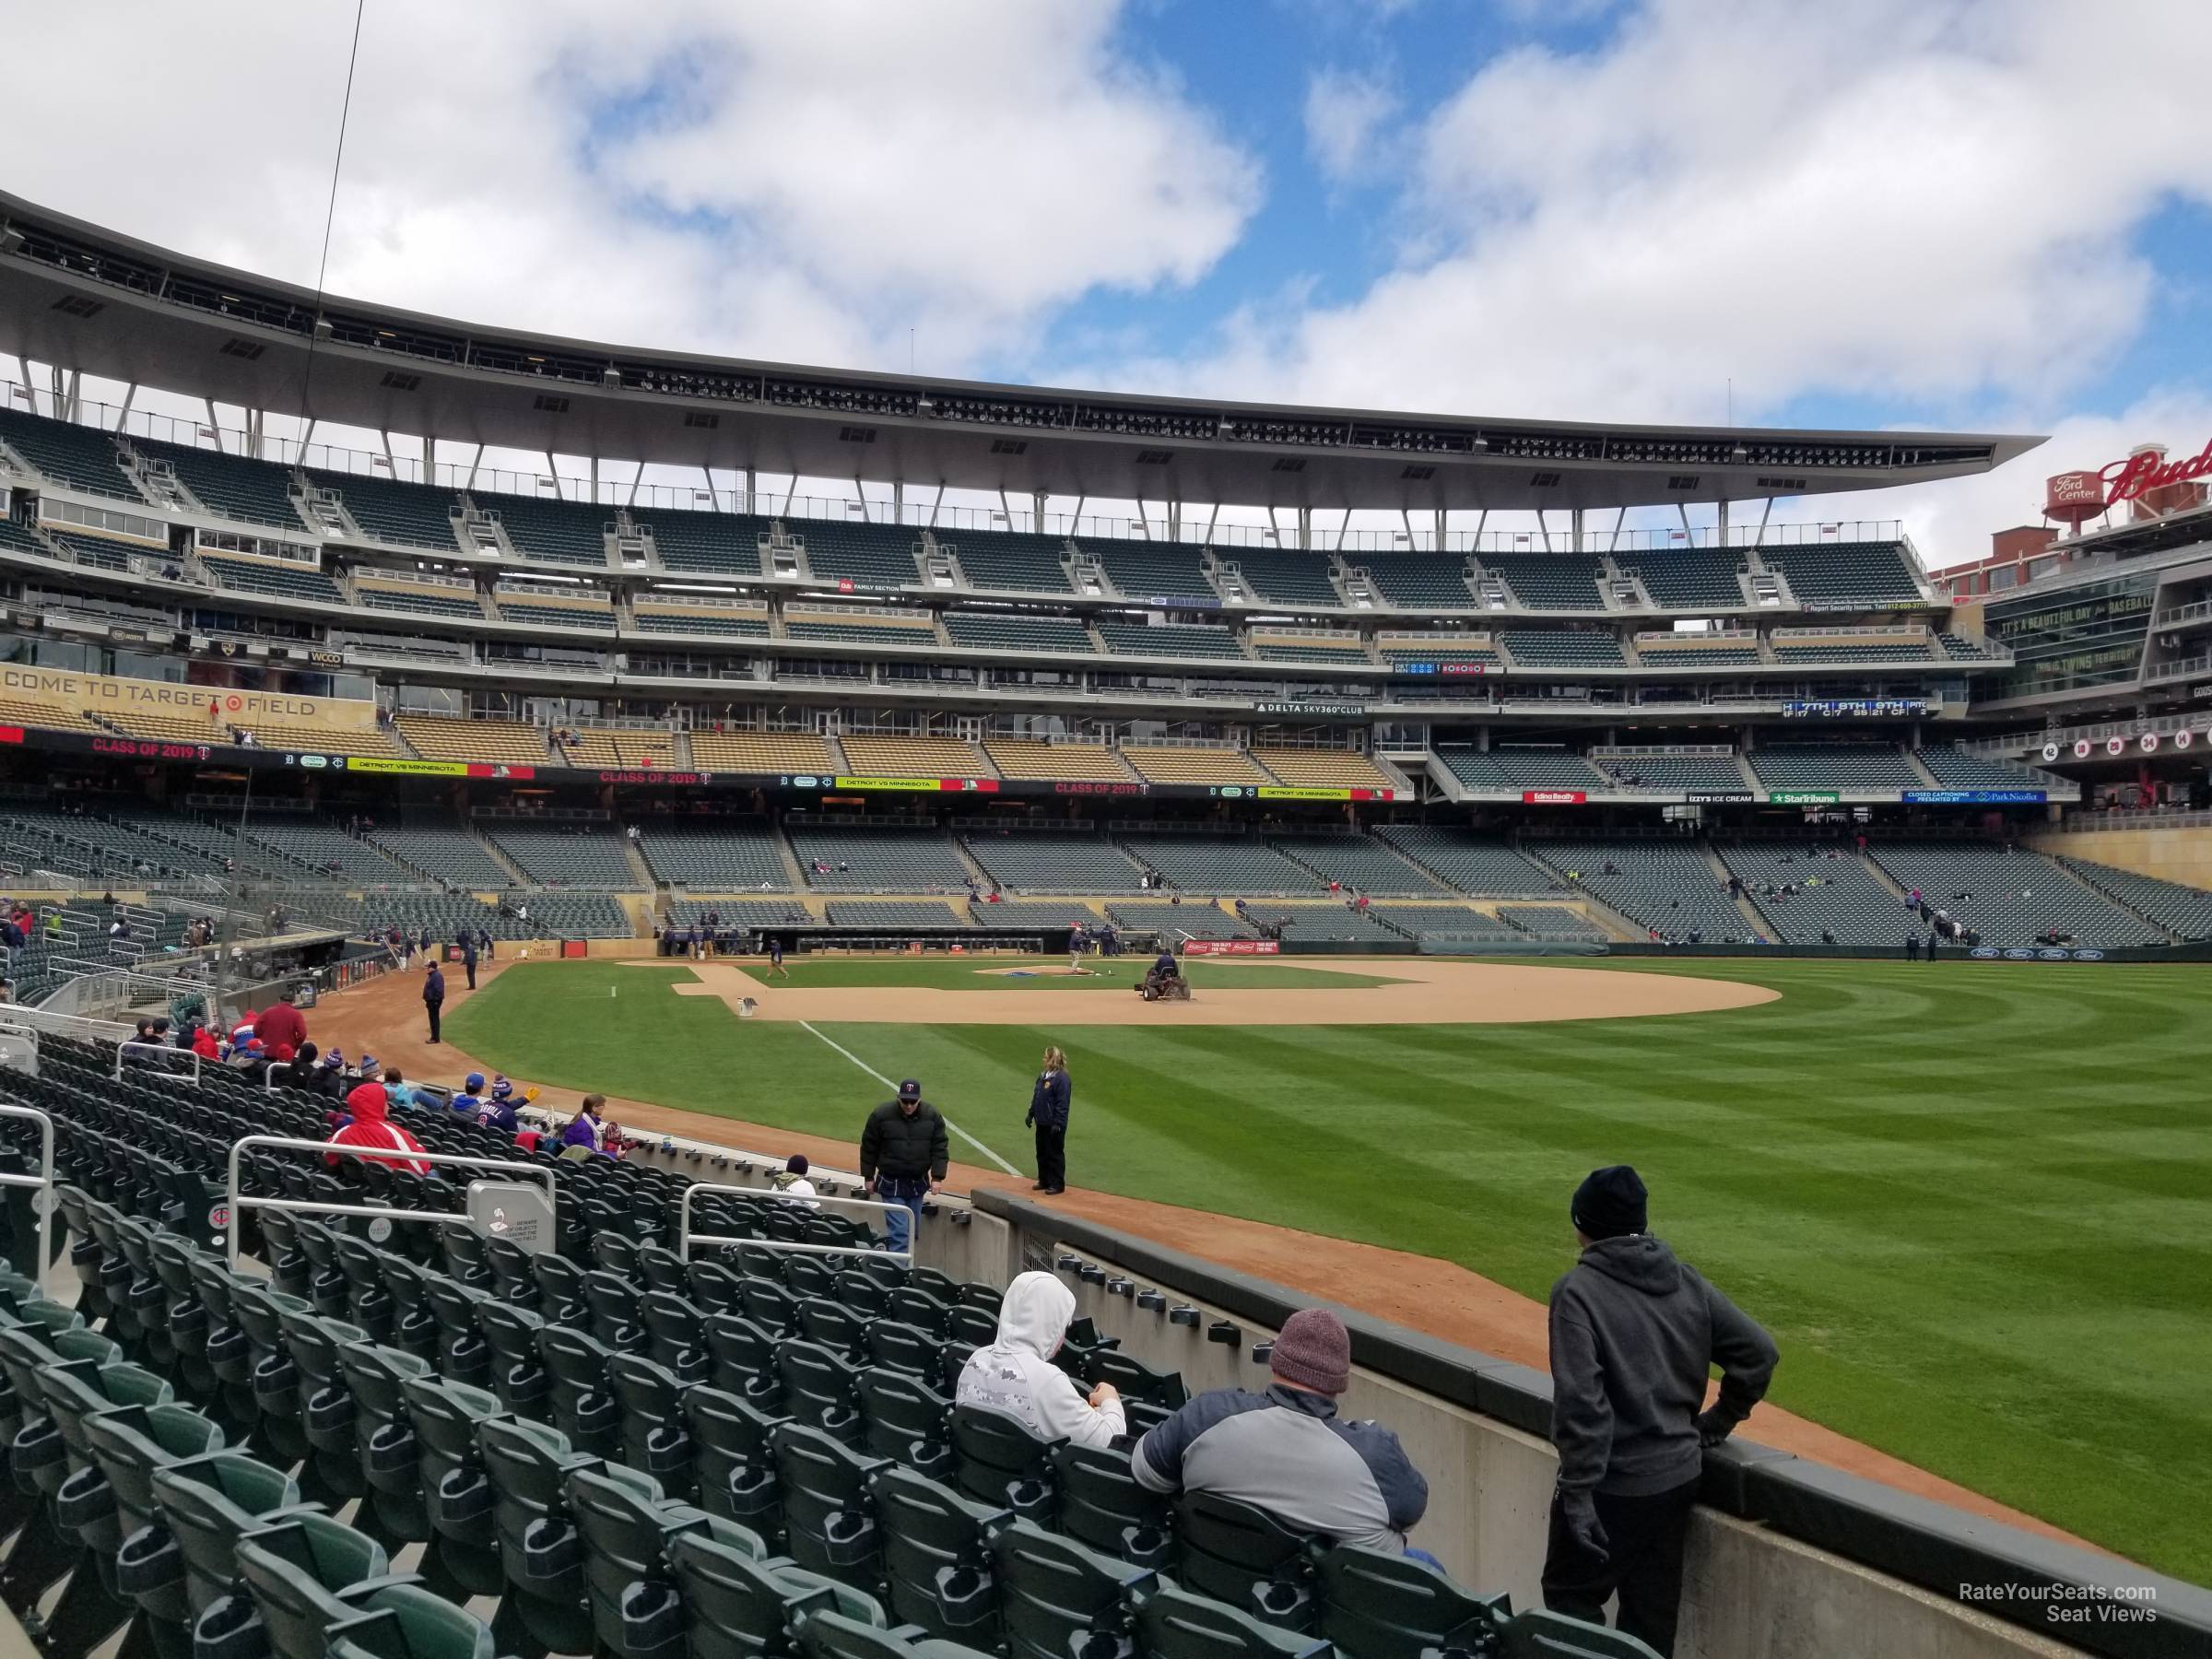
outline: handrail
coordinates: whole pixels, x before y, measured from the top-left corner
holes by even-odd
[[[558,1222],[558,1184],[553,1171],[543,1165],[446,1153],[371,1147],[271,1135],[246,1135],[232,1144],[228,1157],[226,1195],[231,1222],[226,1246],[229,1267],[235,1272],[240,1257],[241,1212],[247,1208],[276,1209],[295,1213],[339,1215],[396,1220],[453,1220],[450,1212],[406,1210],[385,1206],[339,1204],[327,1201],[278,1198],[243,1194],[240,1189],[240,1156],[247,1147],[265,1147],[392,1161],[401,1159],[510,1171],[542,1178],[546,1183],[549,1217]]]
[[[692,1233],[691,1212],[694,1198],[701,1193],[725,1193],[781,1200],[796,1209],[830,1205],[886,1213],[897,1210],[912,1215],[906,1206],[870,1200],[818,1194],[794,1197],[759,1187],[701,1183],[687,1186],[679,1202],[677,1254],[688,1263],[693,1244],[735,1245],[802,1254],[880,1256],[912,1265],[914,1259],[918,1228],[909,1228],[909,1247],[900,1253],[866,1246],[836,1246]]]
[[[41,1174],[35,1176],[25,1174],[0,1174],[0,1187],[36,1188],[42,1195],[34,1201],[37,1229],[37,1263],[34,1277],[41,1290],[50,1259],[52,1218],[55,1206],[54,1128],[51,1116],[41,1109],[0,1103],[0,1116],[35,1121],[41,1128]]]

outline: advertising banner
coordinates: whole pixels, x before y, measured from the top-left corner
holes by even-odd
[[[1249,790],[1249,794],[1261,799],[1325,801],[1393,801],[1397,793],[1390,789],[1302,786],[1261,785]]]
[[[1767,802],[1775,805],[1833,805],[1839,802],[1839,792],[1814,790],[1776,790],[1768,792]]]
[[[862,792],[908,792],[918,793],[963,792],[997,793],[1000,783],[998,779],[951,778],[918,778],[838,776],[832,782],[837,789]]]
[[[1587,797],[1586,792],[1580,790],[1548,789],[1524,790],[1522,797],[1524,804],[1539,805],[1586,804]]]
[[[349,771],[372,774],[533,780],[538,770],[533,766],[500,763],[477,763],[376,756],[333,758],[333,764]]]
[[[1908,790],[1901,791],[1901,799],[1907,804],[2011,805],[2041,805],[2047,801],[2045,791],[2030,789]]]
[[[1755,799],[1754,792],[1747,789],[1729,790],[1724,789],[1687,790],[1684,797],[1688,804],[1720,804],[1749,802]]]
[[[1194,939],[1186,942],[1182,947],[1184,956],[1260,956],[1279,954],[1279,942],[1270,939],[1242,939],[1215,940]]]

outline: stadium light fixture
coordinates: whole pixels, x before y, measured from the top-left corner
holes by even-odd
[[[25,240],[21,232],[12,226],[0,227],[0,254],[16,253],[23,247]]]

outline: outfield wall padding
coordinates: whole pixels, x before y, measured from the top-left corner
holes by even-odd
[[[2077,1651],[2126,1659],[2212,1659],[2212,1593],[1738,1438],[1709,1453],[1687,1568],[1681,1659],[1798,1659],[1806,1654],[1927,1655],[1934,1659],[2003,1659]],[[1550,1377],[1342,1306],[1356,1372],[1343,1409],[1391,1426],[1430,1482],[1430,1511],[1415,1535],[1462,1582],[1535,1606],[1556,1463],[1548,1441]],[[1000,1283],[1025,1266],[1054,1271],[1101,1331],[1147,1365],[1182,1372],[1188,1387],[1265,1386],[1265,1364],[1254,1351],[1295,1311],[1319,1300],[997,1190],[983,1189],[968,1227],[924,1229],[924,1253],[935,1265]],[[1197,1325],[1178,1325],[1069,1269],[1078,1256],[1200,1309]],[[1234,1326],[1234,1343],[1207,1339],[1216,1327]],[[2087,1610],[2078,1622],[2050,1616],[2065,1607]]]

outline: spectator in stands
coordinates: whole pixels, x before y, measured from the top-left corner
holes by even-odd
[[[428,1042],[431,1044],[441,1044],[441,1018],[446,986],[441,970],[434,959],[429,959],[422,992],[429,1030]]]
[[[1542,1590],[1548,1608],[1601,1625],[1605,1602],[1618,1594],[1618,1628],[1667,1656],[1675,1641],[1685,1535],[1700,1479],[1703,1449],[1724,1441],[1764,1395],[1779,1356],[1769,1335],[1647,1231],[1647,1191],[1633,1169],[1622,1164],[1593,1171],[1575,1193],[1570,1211],[1582,1255],[1550,1293],[1553,1440],[1559,1460]],[[1724,1371],[1718,1402],[1702,1411],[1712,1365]]]
[[[809,1178],[810,1161],[805,1154],[793,1154],[787,1160],[785,1170],[775,1176],[772,1184],[777,1192],[810,1210],[819,1210],[821,1206],[817,1198],[817,1190]]]
[[[300,1044],[288,1064],[272,1073],[271,1079],[281,1087],[320,1093],[324,1092],[322,1082],[324,1075],[317,1045],[311,1041]]]
[[[502,1076],[495,1079],[488,1095],[476,1109],[476,1119],[480,1125],[512,1135],[519,1134],[520,1124],[513,1085]]]
[[[346,1105],[350,1120],[331,1136],[334,1145],[378,1148],[382,1153],[411,1152],[419,1154],[424,1150],[408,1131],[389,1120],[385,1089],[375,1075],[373,1060],[363,1058],[363,1079],[347,1097]],[[386,1155],[378,1159],[420,1175],[429,1175],[432,1166],[425,1160]],[[333,1154],[325,1161],[343,1170],[356,1160]]]
[[[860,1143],[860,1172],[869,1194],[895,1206],[887,1216],[887,1248],[895,1253],[908,1249],[911,1227],[918,1227],[926,1195],[939,1190],[948,1165],[948,1135],[944,1117],[923,1098],[919,1081],[911,1078],[900,1081],[895,1099],[876,1106],[865,1122]]]
[[[1396,1553],[1407,1549],[1406,1535],[1425,1513],[1429,1488],[1393,1433],[1371,1422],[1346,1422],[1336,1414],[1336,1401],[1349,1384],[1349,1335],[1335,1313],[1307,1308],[1287,1319],[1271,1350],[1269,1388],[1263,1395],[1232,1387],[1203,1393],[1139,1439],[1131,1454],[1131,1472],[1139,1485],[1151,1491],[1204,1490],[1263,1509],[1296,1530]]]
[[[584,1096],[581,1102],[578,1115],[569,1123],[562,1135],[565,1155],[568,1148],[582,1148],[585,1154],[597,1153],[612,1156],[606,1142],[607,1126],[604,1115],[606,1101],[605,1095],[594,1093]]]
[[[472,1071],[465,1078],[462,1088],[449,1098],[449,1108],[454,1112],[473,1119],[482,1105],[481,1092],[486,1085],[483,1073]]]
[[[195,1030],[191,1046],[192,1052],[200,1057],[204,1065],[218,1062],[220,1057],[220,1041],[214,1030],[207,1026],[201,1026]]]
[[[387,1107],[393,1111],[412,1111],[426,1103],[415,1086],[406,1082],[401,1070],[396,1065],[385,1069],[382,1079],[384,1083]]]
[[[1032,1189],[1050,1195],[1064,1193],[1065,1174],[1065,1139],[1070,1112],[1072,1088],[1063,1051],[1055,1045],[1044,1051],[1041,1070],[1033,1086],[1032,1100],[1024,1124],[1034,1128],[1038,1179]]]
[[[288,987],[280,992],[278,1001],[260,1016],[255,1027],[256,1033],[272,1050],[288,1045],[296,1053],[300,1045],[306,1041],[307,1032],[305,1020],[294,1006],[295,989]]]
[[[988,1408],[1016,1418],[1035,1439],[1104,1449],[1127,1431],[1118,1390],[1103,1382],[1086,1394],[1053,1360],[1076,1312],[1075,1295],[1052,1273],[1031,1270],[1017,1275],[1003,1295],[994,1341],[973,1351],[961,1371],[956,1389],[957,1404]]]

